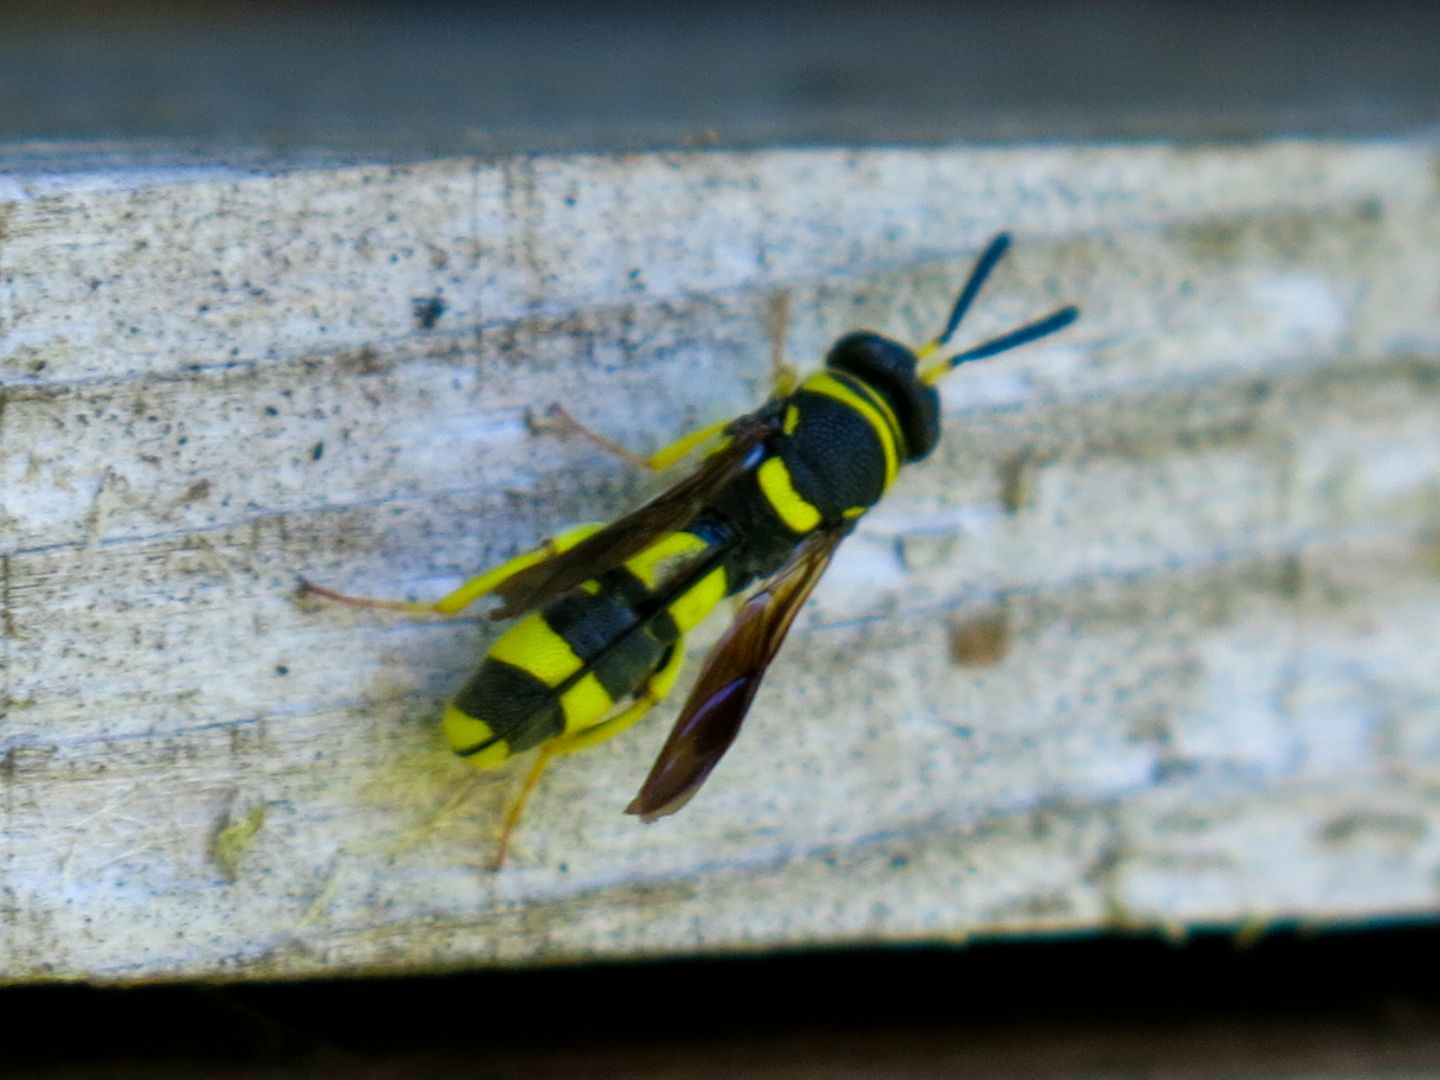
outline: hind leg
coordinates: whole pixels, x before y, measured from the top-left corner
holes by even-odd
[[[552,758],[578,752],[611,738],[632,726],[665,697],[674,686],[683,658],[683,642],[677,641],[658,669],[644,683],[634,701],[619,712],[598,724],[574,734],[556,737],[541,746],[521,791],[507,811],[496,853],[491,865],[493,870],[498,871],[503,867],[516,829]]]
[[[315,596],[345,605],[394,611],[418,617],[456,615],[521,571],[551,558],[573,547],[603,527],[603,523],[590,523],[567,530],[533,548],[471,579],[439,600],[431,603],[371,598],[349,595],[300,579],[299,597]]]

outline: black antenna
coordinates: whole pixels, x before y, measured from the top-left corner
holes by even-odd
[[[1078,307],[1070,305],[1055,312],[1048,316],[957,354],[947,360],[948,369],[952,369],[963,363],[987,358],[1060,331],[1075,321],[1079,315]]]
[[[1011,236],[1007,233],[1000,233],[992,240],[976,263],[952,310],[943,332],[933,341],[936,346],[945,344],[952,336],[994,268],[1006,253],[1011,243]]]
[[[943,360],[925,364],[919,372],[922,382],[933,383],[945,373],[963,363],[984,359],[1034,341],[1062,330],[1079,318],[1079,308],[1070,305],[1042,318]],[[993,270],[1010,246],[1011,235],[1002,232],[992,240],[980,256],[953,307],[943,333],[920,350],[918,355],[922,360],[948,341],[955,331]]]

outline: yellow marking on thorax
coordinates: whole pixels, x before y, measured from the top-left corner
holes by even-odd
[[[808,533],[819,525],[821,518],[820,511],[796,492],[788,467],[779,456],[767,458],[757,471],[757,477],[761,490],[782,521],[793,531],[800,534]]]
[[[898,423],[888,405],[882,399],[862,394],[829,372],[821,371],[808,377],[801,385],[801,390],[825,395],[843,403],[861,415],[873,429],[881,445],[885,461],[885,488],[889,487],[898,473],[899,459],[895,432],[899,431]]]

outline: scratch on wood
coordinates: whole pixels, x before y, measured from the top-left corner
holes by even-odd
[[[0,630],[3,630],[3,636],[7,639],[17,636],[17,630],[14,622],[12,602],[12,582],[11,555],[0,555]],[[8,664],[5,670],[8,672]]]
[[[209,567],[224,581],[231,581],[241,571],[242,565],[238,557],[226,555],[211,538],[203,535],[187,536],[178,550],[198,554],[200,562]]]
[[[339,888],[340,869],[343,852],[337,852],[330,862],[320,887],[294,926],[294,933],[297,935],[309,926],[314,924],[324,913],[331,899]]]
[[[1033,448],[1027,448],[1005,460],[1000,466],[1000,501],[1007,514],[1014,516],[1031,504],[1033,494],[1033,482],[1035,462],[1035,454]]]
[[[1389,842],[1397,846],[1411,848],[1420,844],[1430,831],[1424,817],[1413,814],[1354,812],[1333,819],[1325,823],[1319,834],[1326,844],[1343,845],[1362,840],[1367,837]]]
[[[238,879],[240,864],[253,845],[264,825],[268,810],[264,802],[249,808],[237,821],[228,809],[221,819],[209,846],[210,859],[227,881],[233,882]]]
[[[997,608],[971,618],[952,623],[949,629],[951,657],[957,665],[971,667],[992,666],[1009,654],[1012,642],[1008,613],[1002,608]]]
[[[100,480],[85,514],[83,525],[84,546],[92,551],[98,548],[101,540],[110,504],[113,500],[111,492],[116,486],[118,475],[112,467],[106,467],[101,475]]]
[[[11,557],[7,554],[0,554],[0,719],[7,717],[11,711],[12,702],[11,679],[11,641],[16,636],[11,597]],[[13,765],[7,750],[5,760],[7,768]]]
[[[212,486],[208,479],[201,479],[191,484],[177,501],[182,506],[201,501],[209,495]]]

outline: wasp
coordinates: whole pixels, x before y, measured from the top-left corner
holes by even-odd
[[[641,462],[659,471],[708,448],[694,471],[645,504],[610,524],[594,523],[570,529],[468,581],[434,604],[355,598],[302,582],[302,591],[342,602],[422,614],[455,615],[492,592],[501,600],[491,619],[522,618],[499,637],[443,714],[443,729],[453,751],[480,769],[496,767],[521,752],[539,750],[523,787],[507,812],[493,865],[500,869],[521,816],[551,760],[599,744],[632,726],[670,693],[680,672],[687,634],[727,597],[744,597],[732,622],[710,653],[657,759],[626,811],[648,822],[677,811],[695,795],[732,744],[771,663],[840,544],[891,485],[901,467],[928,457],[941,437],[939,379],[962,364],[995,356],[1060,331],[1079,317],[1072,305],[958,353],[944,355],[947,345],[1011,241],[1001,233],[983,251],[955,301],[942,332],[917,350],[867,330],[849,333],[831,346],[822,369],[797,382],[781,365],[772,397],[752,413],[700,429]]]

